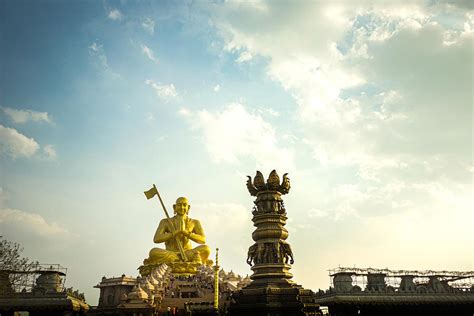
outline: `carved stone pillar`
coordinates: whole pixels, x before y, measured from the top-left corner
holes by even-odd
[[[230,306],[231,315],[265,315],[269,316],[292,315],[319,315],[319,306],[315,304],[312,291],[304,289],[292,281],[291,266],[294,262],[293,255],[290,245],[285,241],[288,237],[288,232],[285,227],[287,215],[282,196],[290,191],[290,181],[285,173],[281,183],[277,173],[274,169],[266,182],[261,172],[257,171],[254,181],[248,176],[247,187],[252,196],[256,196],[255,205],[252,211],[255,230],[251,235],[255,243],[249,247],[247,261],[253,271],[252,282],[235,295],[235,303]]]

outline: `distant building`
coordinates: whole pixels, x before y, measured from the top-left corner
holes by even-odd
[[[129,294],[137,283],[137,279],[123,275],[120,277],[115,277],[109,278],[103,277],[100,283],[93,287],[100,289],[100,293],[98,305],[96,309],[91,310],[91,314],[104,315],[116,315],[117,308],[121,303],[125,297]]]
[[[327,306],[331,316],[354,316],[365,315],[374,316],[378,315],[393,316],[404,315],[411,316],[428,315],[432,316],[443,315],[470,316],[474,315],[474,272],[426,271],[414,271],[378,269],[338,268],[329,272],[333,285],[326,291],[320,291],[315,294],[316,302],[322,306]]]
[[[77,316],[82,315],[89,310],[89,306],[85,301],[84,294],[70,288],[64,288],[64,282],[67,269],[57,264],[52,265],[36,264],[30,271],[0,270],[0,316],[12,316],[20,312],[24,315],[35,316],[40,315],[63,316]]]
[[[174,275],[166,264],[162,264],[148,276],[135,278],[126,276],[108,278],[104,276],[100,283],[93,287],[100,289],[98,307],[92,307],[88,314],[105,316],[109,315],[132,316],[137,315],[148,316],[158,312],[160,316],[170,308],[188,312],[189,315],[210,314],[216,313],[213,309],[214,295],[214,272],[212,268],[204,265],[198,268],[196,275],[185,276],[181,275]],[[223,270],[219,270],[219,293],[220,310],[225,311],[230,304],[231,293],[249,284],[251,280],[249,276],[243,277],[231,271],[227,273]]]
[[[122,275],[121,277],[117,277],[107,278],[104,276],[99,284],[93,287],[100,289],[100,294],[98,306],[102,308],[114,307],[120,304],[120,297],[124,294],[128,294],[132,289],[137,282],[137,278],[129,277]]]

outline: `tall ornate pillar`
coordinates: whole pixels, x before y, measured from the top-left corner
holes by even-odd
[[[312,291],[304,289],[292,281],[291,266],[294,262],[293,255],[290,245],[286,241],[289,232],[284,228],[288,216],[281,196],[288,193],[290,189],[290,181],[285,173],[281,183],[277,173],[274,169],[266,182],[261,172],[257,171],[255,178],[248,177],[247,188],[252,196],[256,196],[255,205],[252,211],[255,230],[251,235],[255,243],[249,247],[247,261],[253,271],[252,282],[235,295],[235,302],[230,306],[231,315],[264,315],[268,316],[319,315],[319,306],[315,304]]]

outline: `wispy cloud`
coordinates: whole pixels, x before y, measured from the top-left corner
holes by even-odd
[[[94,42],[88,46],[89,54],[91,56],[92,62],[97,68],[101,72],[113,79],[119,78],[122,76],[113,70],[109,65],[107,55],[103,46],[97,42]]]
[[[44,155],[47,160],[56,160],[57,158],[57,153],[54,145],[48,144],[43,147],[43,151]]]
[[[277,111],[271,108],[263,108],[259,110],[259,112],[266,116],[280,117],[280,113]]]
[[[0,208],[0,224],[7,226],[20,226],[24,229],[27,228],[29,232],[42,236],[52,236],[56,237],[63,236],[68,236],[72,234],[66,229],[58,224],[53,222],[51,223],[47,222],[41,215],[35,213],[31,213],[15,209],[7,208]]]
[[[30,138],[20,133],[15,129],[7,127],[0,125],[0,153],[9,156],[14,159],[20,157],[31,157],[37,152],[40,147],[38,143],[32,138]]]
[[[52,120],[47,112],[40,112],[31,110],[27,110],[15,109],[7,107],[0,107],[7,116],[15,123],[22,124],[30,121],[37,122],[41,122],[52,123]]]
[[[158,59],[155,56],[153,50],[149,48],[149,47],[145,45],[141,45],[142,53],[146,55],[148,59],[156,63],[158,63]]]
[[[218,92],[219,92],[221,87],[220,86],[218,83],[217,85],[216,85],[213,87],[213,91],[217,93]]]
[[[244,51],[240,53],[238,58],[236,60],[237,63],[243,63],[252,60],[253,56],[249,51]]]
[[[149,79],[145,81],[145,83],[153,88],[158,97],[159,97],[167,102],[178,98],[178,94],[174,85],[172,84],[163,84],[157,83]]]
[[[108,69],[109,67],[107,57],[104,50],[103,45],[96,43],[98,42],[94,42],[87,48],[89,48],[89,52],[90,56],[96,57],[98,60],[100,65],[105,68]]]
[[[121,11],[116,8],[114,8],[108,11],[107,17],[112,20],[121,20],[123,17],[123,13],[122,15]]]
[[[44,217],[39,214],[30,212],[26,212],[22,210],[10,208],[7,204],[9,197],[8,193],[0,186],[0,227],[13,231],[24,230],[29,234],[46,237],[61,237],[70,236],[71,234],[67,229],[56,223],[47,221]]]
[[[155,21],[150,18],[145,18],[142,23],[142,27],[151,35],[153,35],[155,30]]]

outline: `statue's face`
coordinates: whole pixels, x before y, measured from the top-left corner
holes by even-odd
[[[187,199],[183,197],[181,197],[176,200],[176,204],[174,205],[173,206],[175,213],[181,216],[185,215],[188,211],[190,207],[190,206]]]

